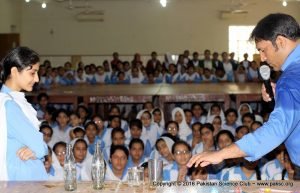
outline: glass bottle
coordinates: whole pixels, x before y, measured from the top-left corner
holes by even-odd
[[[64,174],[65,190],[68,191],[73,191],[77,189],[77,183],[76,178],[77,178],[76,174],[76,170],[75,159],[73,155],[72,149],[72,145],[70,144],[68,144],[66,150],[66,154],[64,162]]]
[[[104,160],[100,147],[100,141],[97,141],[96,145],[95,143],[95,150],[92,161],[92,172],[91,170],[93,183],[93,188],[99,190],[97,189],[101,189],[104,187],[105,169],[105,164]]]

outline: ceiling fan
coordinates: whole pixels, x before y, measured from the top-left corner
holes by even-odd
[[[79,9],[91,9],[92,7],[89,3],[89,1],[88,0],[84,0],[84,2],[80,3],[81,4],[77,3],[76,4],[72,1],[74,0],[68,0],[68,5],[65,7],[70,10]],[[64,0],[59,0],[62,1]]]
[[[224,9],[219,10],[221,14],[247,14],[248,12],[248,10],[246,9],[249,5],[253,5],[257,3],[253,2],[251,2],[243,0],[231,0],[231,2],[224,7],[228,7]]]

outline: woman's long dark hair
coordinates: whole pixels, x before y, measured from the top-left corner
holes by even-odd
[[[4,84],[8,78],[9,80],[10,74],[11,76],[11,69],[14,67],[16,67],[20,73],[23,69],[39,62],[40,60],[39,55],[34,51],[27,47],[17,47],[12,50],[5,56],[1,62],[2,68],[3,66],[3,72],[2,81]]]

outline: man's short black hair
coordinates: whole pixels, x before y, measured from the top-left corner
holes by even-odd
[[[275,43],[276,38],[280,35],[285,37],[291,40],[296,41],[300,36],[300,29],[299,25],[295,19],[291,16],[286,14],[280,13],[273,13],[275,14],[270,14],[260,20],[252,32],[250,36],[250,40],[255,40],[253,41],[258,42],[262,40],[267,40],[271,41],[273,45],[277,45]]]

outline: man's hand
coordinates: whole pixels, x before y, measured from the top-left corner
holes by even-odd
[[[227,159],[242,157],[244,157],[247,155],[235,144],[231,144],[233,145],[228,146],[223,149],[219,151],[209,152],[204,152],[193,156],[189,161],[187,165],[188,167],[192,167],[194,163],[196,168],[200,164],[201,167],[204,167],[210,164],[218,164],[224,160]]]
[[[201,167],[204,167],[210,164],[217,164],[223,161],[224,160],[221,155],[220,151],[216,151],[214,152],[205,152],[198,154],[194,155],[189,161],[187,165],[188,167],[192,167],[194,163],[196,168],[197,166],[198,168],[199,163]]]
[[[266,89],[263,83],[262,85],[262,89],[261,90],[263,99],[265,102],[269,102],[272,101],[271,97],[269,95],[266,91]],[[275,97],[275,93],[276,83],[271,82],[272,90]]]
[[[17,151],[17,155],[21,160],[26,161],[30,159],[34,160],[35,158],[36,160],[35,154],[32,150],[27,147],[23,147],[21,148]]]

